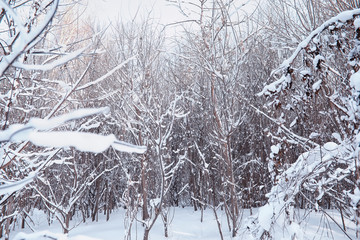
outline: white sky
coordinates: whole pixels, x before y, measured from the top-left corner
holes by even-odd
[[[109,20],[117,19],[117,17],[123,21],[132,20],[136,16],[138,20],[145,19],[150,12],[150,17],[154,18],[154,20],[158,21],[163,24],[173,23],[180,20],[184,18],[175,6],[170,6],[170,4],[164,0],[88,0],[89,12],[90,14],[94,14],[101,22],[105,22]]]
[[[189,16],[187,17],[181,13],[179,7],[165,0],[83,0],[88,2],[88,8],[87,12],[98,19],[102,23],[106,25],[111,21],[119,20],[123,22],[134,20],[141,22],[144,20],[153,19],[155,23],[160,23],[161,25],[165,25],[188,20],[198,20],[199,16],[198,9],[190,4],[182,4],[182,10]],[[259,0],[235,0],[234,2],[237,14],[234,15],[235,19],[240,13],[240,15],[252,12]],[[181,29],[180,25],[172,25],[166,28],[166,33],[169,35],[176,35],[177,29]],[[190,2],[198,4],[198,0],[190,0],[184,2]],[[245,8],[239,6],[246,4]]]

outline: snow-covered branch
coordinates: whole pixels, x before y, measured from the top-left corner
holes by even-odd
[[[21,21],[20,18],[14,10],[4,1],[0,1],[0,7],[1,7],[8,11],[9,14],[15,19],[16,23],[20,29],[17,36],[16,40],[11,47],[12,51],[9,55],[3,57],[0,62],[0,76],[2,76],[7,69],[16,61],[16,59],[28,49],[34,41],[36,39],[43,33],[55,15],[59,4],[59,0],[53,0],[51,8],[48,12],[44,18],[39,24],[39,25],[31,29],[31,31],[27,32],[24,25]]]
[[[0,142],[7,142],[9,141],[14,142],[29,141],[36,145],[46,147],[57,147],[61,148],[70,147],[74,147],[79,150],[97,153],[104,151],[111,146],[117,150],[125,152],[136,153],[143,153],[146,151],[146,147],[137,146],[120,141],[113,135],[103,136],[98,134],[82,132],[60,131],[47,131],[70,121],[101,113],[106,113],[110,110],[107,108],[101,108],[99,109],[82,109],[50,119],[32,119],[26,124],[18,124],[10,126],[7,130],[0,132]]]
[[[295,203],[295,196],[304,188],[312,192],[317,193],[316,200],[320,200],[324,195],[328,188],[332,188],[343,178],[350,175],[355,169],[354,160],[351,156],[352,154],[348,146],[339,145],[333,142],[329,142],[321,146],[319,146],[299,156],[298,160],[279,176],[278,181],[267,195],[269,199],[267,204],[259,209],[258,213],[252,221],[248,228],[252,231],[253,236],[260,240],[266,231],[275,238],[284,234],[288,238],[300,237],[305,234],[300,226],[301,223],[293,221],[290,217],[289,208],[293,207]],[[340,163],[345,164],[350,168],[343,169],[339,168],[325,181],[322,177],[330,168],[334,164]]]
[[[125,61],[120,64],[109,71],[105,74],[99,78],[91,82],[85,84],[81,86],[76,89],[77,91],[82,90],[100,83],[101,82],[109,77],[113,74],[118,70],[122,68],[129,62],[135,59],[136,59],[137,55],[136,55],[129,58]]]
[[[49,71],[59,66],[61,66],[72,60],[73,60],[79,57],[88,47],[83,47],[85,48],[82,48],[73,52],[65,54],[65,55],[58,59],[50,63],[41,65],[39,64],[35,65],[25,64],[18,61],[15,62],[11,65],[17,68],[23,69],[28,71],[32,70]]]
[[[262,91],[258,94],[259,96],[264,95],[270,95],[279,93],[290,85],[292,80],[290,74],[290,70],[291,66],[294,62],[297,57],[302,51],[308,47],[312,40],[316,38],[323,32],[331,26],[338,24],[346,23],[347,21],[351,20],[360,15],[360,9],[355,9],[353,10],[345,11],[332,18],[325,22],[320,26],[313,31],[300,43],[292,54],[288,59],[284,60],[282,64],[277,68],[273,70],[270,76],[273,76],[279,73],[282,74],[280,78],[273,82],[265,86]]]
[[[3,195],[15,192],[21,189],[27,185],[29,183],[33,181],[33,180],[36,176],[34,172],[30,174],[25,178],[21,180],[17,181],[10,181],[1,179],[0,182],[3,184],[1,185],[0,186],[0,196]],[[1,204],[1,200],[0,202]]]

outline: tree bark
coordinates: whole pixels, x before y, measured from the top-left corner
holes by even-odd
[[[142,195],[142,219],[145,220],[149,218],[149,216],[147,204],[147,194],[146,177],[146,156],[145,156],[141,158],[141,177]]]
[[[148,240],[150,229],[146,228],[145,229],[144,236],[143,240]]]

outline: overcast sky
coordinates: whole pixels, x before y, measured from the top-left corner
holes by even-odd
[[[132,20],[136,15],[138,19],[144,19],[150,13],[151,17],[163,24],[171,23],[183,18],[176,7],[170,5],[164,0],[88,0],[89,12],[97,16],[100,21],[104,21],[116,19],[118,17],[122,20]]]
[[[141,22],[150,18],[154,20],[154,23],[160,23],[161,25],[165,25],[172,24],[166,28],[166,32],[167,36],[176,35],[178,31],[182,31],[182,26],[178,24],[174,25],[173,23],[194,19],[198,20],[198,9],[190,4],[182,4],[182,10],[189,16],[187,17],[181,13],[179,7],[164,0],[88,0],[88,8],[87,12],[98,19],[102,23],[106,25],[111,21],[116,21],[117,19],[123,22],[130,21],[136,17],[135,20]],[[235,0],[233,10],[235,21],[238,16],[242,14],[249,13],[255,8],[256,4],[259,0]],[[198,1],[190,0],[189,2],[193,1],[193,2],[198,3]],[[188,27],[193,26],[189,23],[191,25],[184,25]],[[245,7],[241,5],[247,3]]]

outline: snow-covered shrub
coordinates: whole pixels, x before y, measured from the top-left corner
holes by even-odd
[[[359,109],[360,81],[359,73],[360,63],[360,9],[343,12],[325,22],[313,31],[300,43],[291,56],[272,72],[271,77],[276,80],[264,87],[263,91],[258,94],[271,98],[274,108],[282,112],[280,119],[272,119],[276,124],[277,131],[282,137],[277,139],[283,146],[295,145],[297,149],[303,149],[304,153],[300,155],[294,163],[281,166],[283,170],[276,173],[273,189],[267,194],[268,203],[260,209],[258,214],[251,219],[249,228],[255,238],[268,239],[307,239],[301,219],[294,217],[294,208],[302,208],[319,211],[327,218],[335,222],[327,212],[327,209],[334,209],[340,212],[342,219],[342,223],[335,223],[343,232],[345,237],[351,238],[347,227],[344,222],[345,217],[357,224],[356,237],[360,237],[359,220],[360,215],[359,202],[359,182],[360,176],[359,145],[360,141],[359,128],[360,113]],[[284,161],[292,156],[286,153],[282,155]]]

